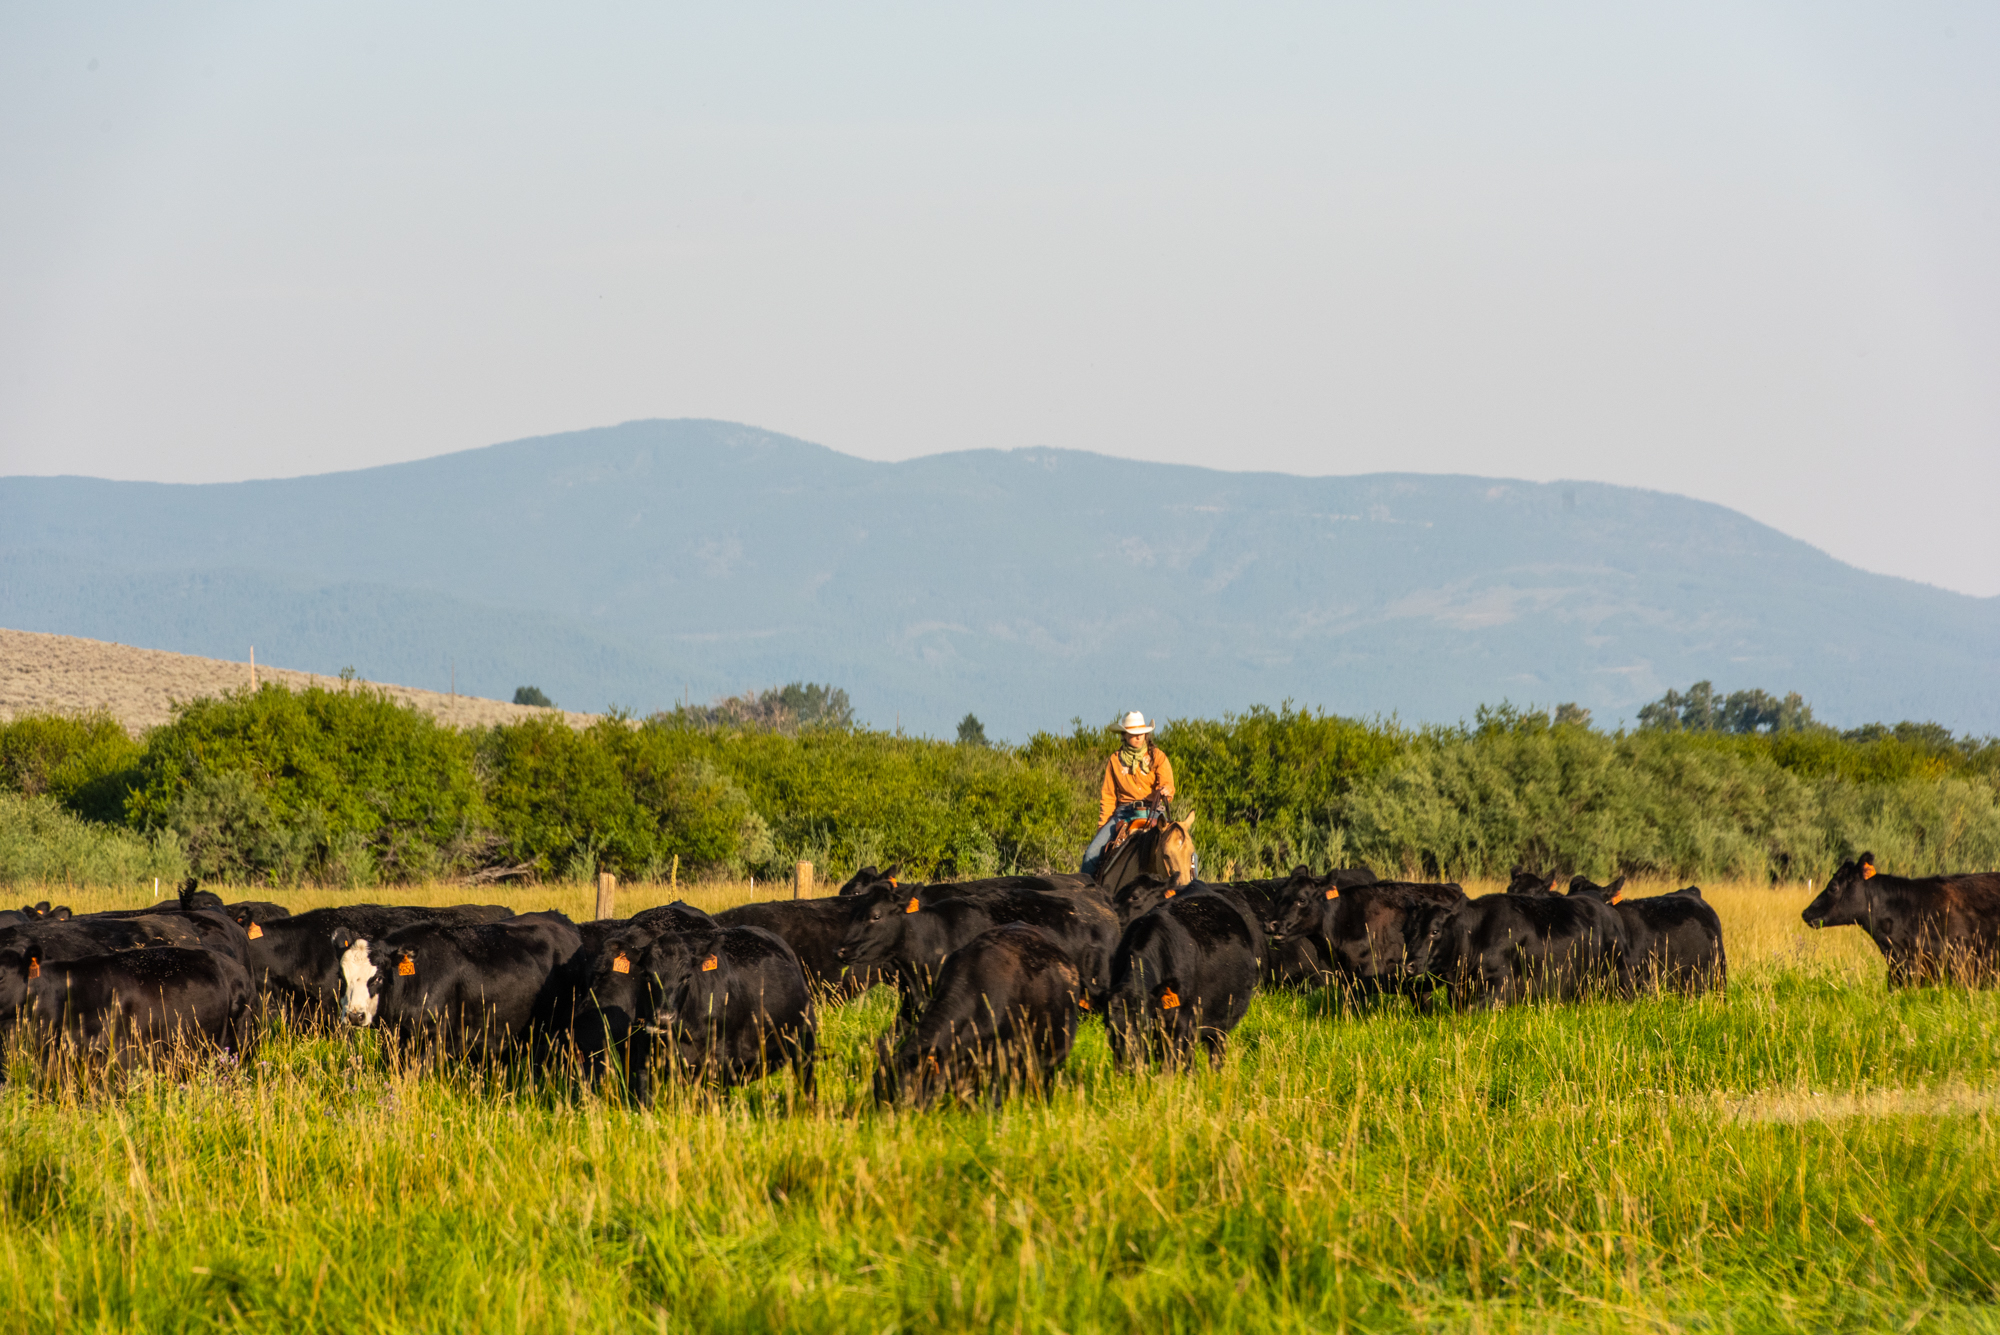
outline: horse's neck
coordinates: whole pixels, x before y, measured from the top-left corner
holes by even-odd
[[[1104,875],[1103,884],[1114,889],[1128,880],[1159,871],[1161,845],[1163,830],[1155,828],[1133,834],[1114,855]]]

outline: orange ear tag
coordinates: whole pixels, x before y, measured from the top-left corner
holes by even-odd
[[[1864,879],[1873,878],[1877,873],[1875,866],[1871,863],[1864,863],[1862,867],[1862,874]]]
[[[30,959],[27,976],[30,978],[36,978],[40,976],[41,970],[39,959]]]
[[[398,976],[413,976],[416,971],[413,959],[407,955],[400,958],[396,969]]]
[[[715,971],[718,967],[718,959],[714,954],[702,960],[701,971]]]
[[[1169,989],[1162,992],[1160,999],[1161,1008],[1167,1010],[1178,1008],[1180,1004],[1180,1000],[1176,993]]]
[[[1164,893],[1163,898],[1170,899],[1174,897],[1177,893],[1177,888],[1168,888]]]
[[[908,902],[904,911],[907,914],[913,914],[919,911],[920,905],[919,898],[913,897]]]
[[[1089,1011],[1091,1008],[1087,995],[1078,999],[1078,1005],[1081,1010]]]
[[[893,888],[898,887],[899,883],[898,879],[894,877],[889,877],[886,883]]]
[[[616,973],[628,973],[632,970],[628,955],[621,951],[614,958],[611,965],[612,971]]]
[[[1331,900],[1337,898],[1338,892],[1336,888],[1328,888],[1325,892],[1324,899]]]
[[[1615,905],[1621,902],[1624,896],[1624,892],[1622,888],[1613,894],[1610,900],[1611,904]]]
[[[256,939],[261,938],[264,934],[260,925],[253,921],[249,925],[247,931],[247,937],[250,939]]]

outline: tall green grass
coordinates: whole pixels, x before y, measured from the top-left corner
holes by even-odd
[[[783,1076],[725,1100],[681,1090],[638,1112],[563,1082],[393,1069],[368,1037],[275,1035],[250,1069],[134,1077],[116,1094],[92,1086],[40,1089],[18,1059],[0,1103],[0,1330],[1177,1330],[2000,1330],[2000,994],[1942,990],[1887,994],[1871,947],[1855,932],[1808,933],[1796,920],[1807,891],[1712,890],[1729,938],[1733,983],[1723,996],[1422,1017],[1399,1005],[1355,1015],[1317,995],[1260,996],[1217,1072],[1117,1074],[1094,1023],[1052,1094],[992,1109],[880,1112],[868,1100],[872,1037],[892,1018],[885,994],[824,1012],[821,1099],[801,1109]],[[703,892],[711,907],[750,893],[738,885]]]

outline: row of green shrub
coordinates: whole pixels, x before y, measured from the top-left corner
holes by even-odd
[[[837,876],[865,863],[902,863],[913,876],[957,876],[1073,865],[1097,820],[1097,787],[1115,732],[1081,723],[1012,748],[916,739],[848,726],[781,728],[710,711],[605,719],[578,731],[551,715],[481,730],[457,731],[369,689],[271,686],[180,705],[173,720],[133,740],[109,716],[34,715],[0,726],[0,879],[130,881],[189,870],[211,880],[369,885],[480,873],[578,879],[602,868],[629,877],[780,874],[802,858]],[[1582,717],[1500,707],[1465,727],[1416,729],[1284,708],[1165,724],[1156,740],[1171,756],[1207,869],[1242,874],[1355,862],[1425,875],[1494,876],[1519,863],[1602,876],[1623,872],[1687,877],[1815,876],[1865,845],[1896,869],[1915,873],[2000,865],[2000,744],[1960,742],[1924,724],[1840,736],[1827,730],[1735,733],[1656,729],[1606,735]]]

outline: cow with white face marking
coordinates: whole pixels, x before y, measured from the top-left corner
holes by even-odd
[[[431,922],[465,925],[510,919],[511,911],[499,906],[462,905],[439,908],[358,904],[318,909],[295,915],[236,919],[245,930],[251,976],[261,994],[288,1012],[294,1021],[310,1025],[337,1022],[343,1011],[346,988],[339,961],[345,945],[335,947],[336,936],[349,943],[357,936],[377,940],[400,928]]]
[[[379,1028],[400,1042],[432,1054],[490,1060],[505,1055],[529,1037],[537,1015],[547,1011],[546,995],[557,972],[582,946],[577,927],[559,914],[535,914],[491,924],[422,923],[396,929],[378,940],[347,932],[335,933],[345,1021],[354,1028]]]

